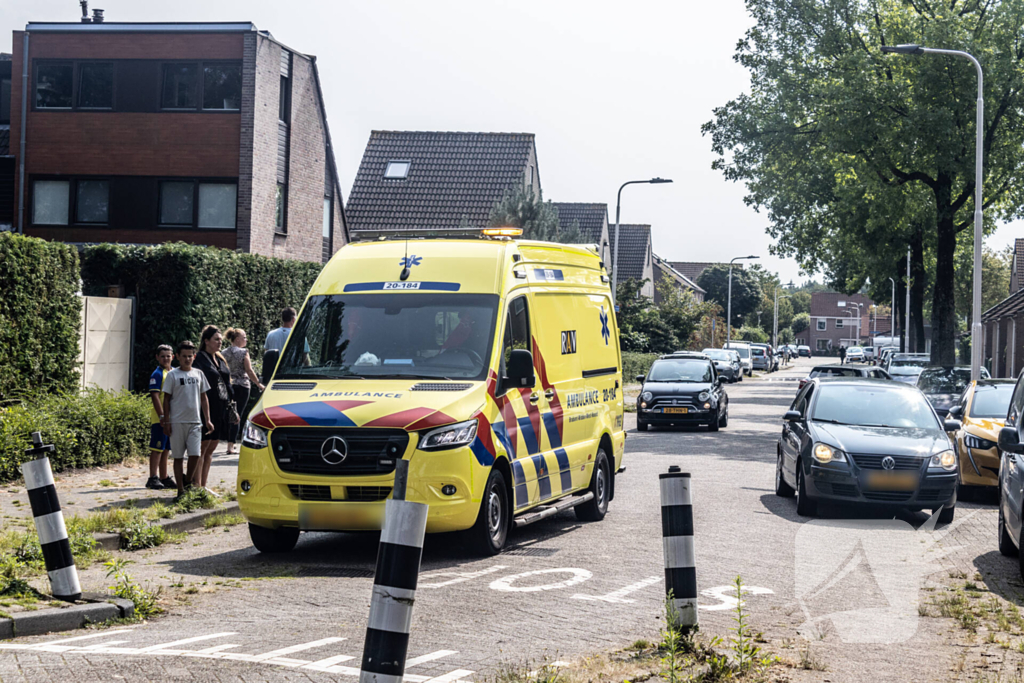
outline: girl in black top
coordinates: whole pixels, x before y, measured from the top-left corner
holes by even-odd
[[[209,402],[210,418],[214,428],[212,432],[204,433],[202,440],[201,458],[192,482],[193,486],[207,487],[207,481],[214,450],[226,436],[228,431],[228,404],[230,400],[230,371],[225,359],[220,351],[223,339],[222,334],[215,325],[207,325],[202,332],[199,351],[193,366],[203,372],[210,386],[210,390],[206,394]]]

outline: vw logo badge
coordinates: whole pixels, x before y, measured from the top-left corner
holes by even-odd
[[[341,437],[334,436],[327,439],[323,442],[320,450],[322,460],[329,465],[335,466],[341,464],[346,459],[348,452],[347,442]]]
[[[886,470],[893,470],[896,464],[894,458],[890,456],[885,456],[881,462],[882,467]]]

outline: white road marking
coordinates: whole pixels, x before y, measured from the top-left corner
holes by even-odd
[[[345,638],[335,637],[329,637],[307,643],[287,647],[258,655],[253,655],[252,661],[257,662],[282,657],[302,651],[346,640]]]
[[[423,655],[407,660],[405,666],[408,668],[424,663],[432,661],[452,655],[457,654],[457,651],[441,650],[435,652]]]
[[[239,647],[241,646],[238,644],[222,644],[202,649],[194,652],[189,652],[184,654],[191,656],[195,656],[218,653],[224,650]]]
[[[32,649],[51,652],[61,652],[67,650],[77,649],[77,646],[73,646],[63,645],[66,643],[115,635],[132,632],[132,629],[122,629],[111,631],[91,634],[30,645],[10,644],[0,644],[0,649],[11,649],[15,650]]]
[[[421,576],[417,584],[417,588],[437,588],[460,583],[496,572],[506,568],[504,565],[498,565],[486,569],[474,572],[434,572]],[[429,580],[434,578],[449,577],[456,577],[456,578],[438,583],[423,583],[423,579]]]
[[[452,683],[460,680],[464,677],[472,674],[475,672],[468,670],[463,670],[459,669],[433,678],[427,679],[427,683]]]
[[[577,568],[552,568],[554,569],[539,570],[521,573],[493,581],[490,585],[491,590],[506,592],[535,592],[565,588],[584,582],[592,577],[592,573],[586,570]],[[516,587],[512,585],[516,580],[532,576],[544,575],[550,573],[572,573],[573,577],[564,581],[536,586]]]
[[[711,611],[730,610],[735,609],[740,601],[736,598],[735,593],[736,589],[735,585],[715,587],[701,591],[701,595],[708,597],[720,599],[721,603],[713,605],[698,605],[699,609]],[[743,593],[748,593],[752,595],[757,595],[772,594],[775,592],[770,589],[754,586],[748,586],[744,585],[742,588]],[[733,593],[730,595],[726,593]]]
[[[625,596],[662,581],[664,577],[654,576],[635,583],[618,590],[602,596],[596,596],[580,594],[573,595],[571,598],[592,601],[602,601],[610,603],[632,603],[636,601],[625,598]]]
[[[304,665],[302,668],[318,671],[328,671],[332,666],[342,662],[354,659],[354,656],[344,655],[336,655]]]
[[[192,637],[170,642],[137,649],[136,651],[141,654],[148,653],[171,648],[175,646],[216,638],[224,637],[238,634],[235,632],[224,632],[209,635]]]
[[[125,643],[130,641],[124,640],[113,640],[115,641],[110,641],[96,645],[84,646],[79,649],[86,651],[99,649],[106,648],[112,645]]]

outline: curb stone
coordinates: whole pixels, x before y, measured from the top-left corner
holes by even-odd
[[[74,630],[93,623],[99,623],[115,618],[131,618],[134,614],[134,604],[128,600],[100,595],[95,595],[88,598],[96,601],[85,604],[67,607],[43,609],[34,611],[17,613],[11,618],[0,618],[0,640],[11,639],[17,637],[46,634],[52,632]]]
[[[202,528],[206,519],[213,516],[223,514],[236,514],[240,511],[237,501],[231,501],[218,508],[208,509],[203,509],[190,513],[183,514],[170,519],[163,519],[153,523],[169,532],[185,532]],[[120,533],[95,533],[94,537],[98,547],[110,551],[120,550]]]

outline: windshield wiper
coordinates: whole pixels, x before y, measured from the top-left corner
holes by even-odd
[[[833,419],[812,418],[812,421],[828,423],[843,426],[855,426],[850,423],[846,423]]]

